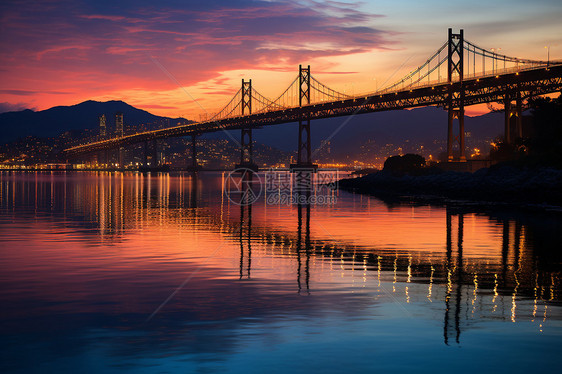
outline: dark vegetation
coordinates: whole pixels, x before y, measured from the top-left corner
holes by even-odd
[[[528,137],[516,139],[511,145],[500,140],[490,153],[490,158],[516,167],[528,167],[532,168],[543,167],[550,167],[562,169],[562,93],[558,98],[554,99],[550,98],[538,98],[529,100],[529,105],[531,109],[531,124],[530,133]]]
[[[387,159],[384,164],[383,170],[390,171],[393,175],[402,174],[418,174],[425,168],[426,162],[425,158],[420,155],[414,154],[408,154],[401,156],[392,156]]]

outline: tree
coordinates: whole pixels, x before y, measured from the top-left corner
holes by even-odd
[[[551,166],[562,167],[562,93],[558,98],[554,99],[548,97],[544,98],[535,98],[529,100],[529,105],[531,109],[532,121],[532,134],[530,138],[525,141],[525,146],[528,148],[530,157],[540,163]]]
[[[500,139],[496,139],[490,152],[490,159],[501,162],[505,161],[514,162],[519,165],[527,167],[546,166],[562,168],[562,93],[558,98],[554,99],[548,97],[530,98],[528,103],[531,110],[530,127],[527,137],[523,139],[518,139],[514,144],[507,144]]]
[[[384,170],[399,174],[416,172],[425,167],[426,161],[424,157],[420,155],[414,154],[407,154],[403,156],[398,155],[389,157],[385,162],[383,169]]]

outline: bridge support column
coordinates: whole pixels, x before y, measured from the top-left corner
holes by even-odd
[[[148,141],[146,141],[144,142],[143,159],[143,166],[144,168],[148,168]]]
[[[196,137],[196,136],[197,135],[191,135],[191,165],[187,166],[187,170],[190,171],[194,172],[198,170],[199,168],[197,161]]]
[[[448,131],[447,152],[447,156],[449,162],[454,160],[453,150],[453,146],[456,142],[459,146],[459,161],[466,161],[464,120],[464,108],[463,107],[459,108],[448,108]],[[459,131],[457,136],[454,135],[454,120],[457,119],[459,123]]]
[[[504,112],[505,116],[504,123],[504,141],[507,145],[512,143],[511,130],[511,113],[512,115],[511,106],[511,98],[507,93],[504,99]]]
[[[241,131],[241,162],[234,167],[238,168],[244,168],[249,169],[256,172],[258,171],[258,167],[253,161],[253,149],[252,128],[243,128]]]
[[[235,165],[236,169],[242,168],[249,169],[256,172],[258,171],[258,166],[253,161],[253,149],[252,128],[250,124],[246,127],[242,128],[241,133],[241,141],[240,145],[241,149],[241,155],[240,164]],[[241,100],[241,110],[243,115],[252,113],[252,91],[251,78],[247,83],[243,78],[241,90],[242,95]]]
[[[124,147],[120,147],[118,150],[118,166],[121,170],[122,169],[125,167],[124,162]]]
[[[98,167],[104,168],[107,167],[107,150],[102,150],[97,152],[97,161]]]
[[[516,122],[516,129],[515,129],[517,138],[521,138],[523,136],[522,131],[522,101],[521,92],[519,89],[516,94],[516,104],[515,108]]]
[[[310,118],[301,118],[299,121],[298,140],[297,163],[290,165],[291,170],[305,169],[309,170],[316,171],[318,165],[314,165],[312,161],[311,143]],[[299,65],[299,106],[301,106],[310,104],[310,64],[306,69]]]
[[[448,102],[448,126],[447,149],[447,158],[449,162],[454,160],[453,149],[453,144],[456,142],[459,146],[459,161],[466,161],[464,121],[464,105],[465,95],[463,83],[464,71],[464,59],[463,55],[464,47],[464,38],[462,28],[458,34],[454,34],[451,28],[448,28],[448,81],[449,85]],[[453,127],[454,118],[459,121],[459,132],[458,136],[454,136]],[[458,78],[458,84],[454,83],[455,78]]]
[[[298,144],[297,165],[312,165],[311,154],[311,147],[310,124],[310,119],[304,120],[299,120],[299,133]]]
[[[159,164],[158,159],[158,143],[157,139],[153,139],[152,142],[152,149],[151,164],[151,168],[158,168]]]
[[[504,131],[504,142],[507,144],[512,144],[516,138],[522,137],[522,104],[521,93],[519,90],[514,94],[506,93],[504,100],[504,110],[505,114]],[[511,102],[515,99],[515,105]]]

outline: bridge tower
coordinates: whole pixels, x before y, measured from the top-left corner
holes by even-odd
[[[241,128],[241,155],[240,164],[236,164],[236,168],[244,168],[256,171],[258,170],[258,166],[253,162],[253,148],[252,129],[251,125]],[[252,84],[251,79],[246,81],[242,78],[241,95],[241,112],[242,116],[252,114]]]
[[[317,165],[312,164],[310,125],[310,120],[308,116],[302,115],[299,120],[298,141],[298,145],[297,164],[291,164],[291,169],[316,169]],[[310,104],[311,95],[310,84],[310,65],[304,68],[299,64],[299,106],[308,105]]]
[[[459,147],[459,161],[466,161],[465,148],[464,113],[464,105],[465,97],[463,77],[464,67],[464,60],[463,56],[464,46],[464,38],[462,28],[458,34],[453,33],[451,27],[448,30],[448,82],[449,86],[448,99],[448,126],[447,155],[448,161],[453,161],[453,147],[454,143],[458,143]],[[454,135],[453,124],[456,118],[459,123],[459,131],[457,136]],[[458,78],[458,83],[453,82]]]

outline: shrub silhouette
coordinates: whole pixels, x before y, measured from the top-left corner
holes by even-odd
[[[416,173],[418,171],[424,168],[426,164],[426,160],[423,156],[415,154],[407,154],[403,156],[398,155],[387,158],[384,164],[383,170],[391,172],[394,174]]]

